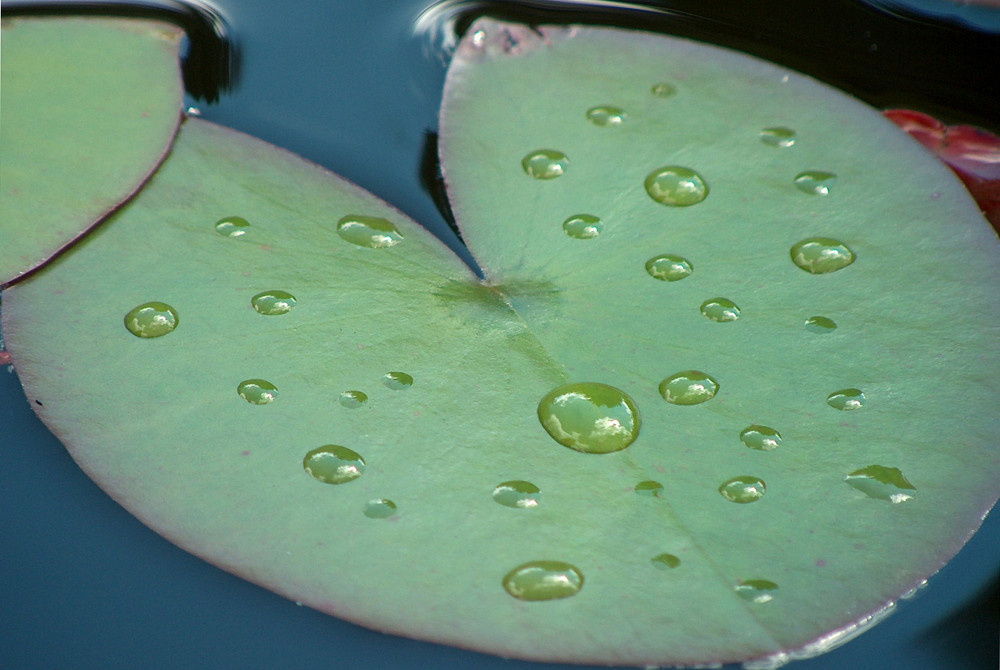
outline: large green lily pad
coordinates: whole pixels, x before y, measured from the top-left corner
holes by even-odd
[[[4,93],[0,150],[0,285],[7,284],[49,259],[134,193],[165,156],[178,126],[183,91],[178,63],[181,29],[158,21],[87,18],[20,18],[3,20],[2,77]]]
[[[462,232],[488,278],[481,282],[442,244],[393,208],[292,155],[206,122],[187,120],[169,158],[143,192],[71,252],[4,293],[3,332],[29,399],[87,472],[144,522],[191,552],[306,604],[382,630],[525,658],[600,663],[686,664],[816,654],[853,633],[954,555],[996,499],[1000,328],[1000,243],[956,178],[875,111],[801,76],[731,52],[664,37],[593,28],[526,28],[483,21],[470,28],[450,68],[440,128],[444,170]]]

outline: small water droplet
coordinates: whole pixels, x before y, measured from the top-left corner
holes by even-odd
[[[350,215],[339,219],[337,226],[337,232],[341,238],[350,243],[358,246],[375,249],[389,248],[401,243],[404,239],[402,235],[391,222],[383,218],[358,215]]]
[[[773,450],[781,443],[782,439],[781,435],[775,429],[765,426],[753,424],[747,427],[740,434],[740,440],[748,447],[752,449],[766,451]]]
[[[603,224],[598,217],[587,214],[577,214],[566,219],[563,223],[563,230],[569,237],[577,239],[591,239],[597,237],[603,228]]]
[[[541,149],[527,154],[521,161],[523,169],[527,175],[535,179],[546,180],[554,179],[564,174],[569,164],[569,159],[565,154],[557,150]]]
[[[175,309],[166,303],[156,301],[152,301],[137,306],[128,312],[124,318],[124,326],[134,335],[141,338],[153,338],[165,335],[173,331],[178,326],[178,315]]]
[[[539,420],[547,432],[561,445],[586,453],[608,453],[622,450],[629,446],[639,434],[640,419],[636,405],[630,397],[615,387],[593,382],[576,382],[557,387],[544,396],[539,402],[537,412]]]
[[[765,494],[766,490],[765,483],[761,479],[751,476],[739,476],[728,480],[721,485],[718,490],[721,495],[728,500],[735,503],[745,504],[754,502],[760,499]]]
[[[520,509],[529,509],[539,506],[540,492],[539,488],[530,482],[519,480],[512,480],[498,484],[491,495],[497,503],[508,507]]]
[[[364,515],[370,518],[380,519],[387,518],[396,513],[397,506],[392,500],[386,499],[375,499],[368,502],[364,509]]]
[[[693,267],[687,259],[676,255],[668,254],[662,254],[649,259],[645,265],[647,273],[654,278],[669,282],[678,281],[687,277],[693,273]]]
[[[303,460],[303,468],[314,478],[322,482],[330,484],[342,484],[358,478],[365,472],[365,462],[359,454],[344,446],[330,444],[319,447],[308,452]]]
[[[718,393],[719,385],[717,381],[706,373],[694,370],[689,370],[676,373],[662,380],[659,386],[659,392],[667,402],[678,405],[693,405],[705,402],[713,398]]]
[[[652,95],[663,98],[672,97],[676,92],[675,87],[667,83],[661,82],[653,85],[650,89]]]
[[[226,237],[237,238],[244,236],[248,232],[250,225],[246,219],[236,216],[231,216],[219,220],[215,225],[216,232]]]
[[[795,141],[795,131],[786,127],[771,127],[760,130],[760,141],[766,145],[779,148],[786,148],[792,146]]]
[[[339,401],[342,406],[353,409],[363,406],[368,401],[368,397],[363,391],[349,390],[341,393],[340,396]]]
[[[805,324],[806,329],[812,332],[823,334],[832,333],[837,327],[836,323],[832,320],[826,317],[820,316],[813,316],[806,319]]]
[[[272,290],[260,293],[256,295],[251,299],[251,303],[254,309],[259,313],[265,315],[279,315],[288,313],[296,306],[296,298],[290,293],[280,290]]]
[[[707,183],[697,172],[689,168],[678,166],[665,166],[651,172],[645,179],[645,188],[649,196],[654,200],[662,204],[670,206],[688,206],[700,203],[707,197],[709,190]]]
[[[771,581],[760,579],[746,580],[734,587],[737,594],[744,599],[754,603],[761,604],[771,601],[776,594],[779,585]]]
[[[730,300],[721,297],[706,300],[701,304],[700,309],[701,314],[712,321],[721,322],[731,322],[739,319],[741,310],[737,305]]]
[[[384,374],[382,381],[385,386],[393,390],[404,390],[410,388],[414,382],[413,377],[406,373],[395,371]]]
[[[806,171],[798,174],[794,179],[794,184],[802,192],[812,195],[828,195],[837,178],[835,174],[822,171]]]
[[[277,389],[274,385],[267,381],[262,379],[249,379],[240,383],[237,388],[238,394],[249,403],[259,405],[264,405],[273,402],[277,395]]]
[[[866,401],[866,397],[861,390],[854,388],[848,388],[830,394],[827,398],[827,404],[836,409],[846,411],[859,409],[863,407]]]
[[[544,601],[564,598],[572,596],[579,592],[582,587],[584,579],[580,571],[572,565],[562,561],[538,560],[522,564],[505,575],[502,581],[504,589],[515,598],[527,601]]]
[[[883,500],[899,503],[912,499],[915,493],[915,487],[906,479],[898,468],[875,465],[871,465],[850,473],[843,478],[846,483],[870,497]]]
[[[626,116],[624,110],[618,107],[605,105],[591,108],[586,113],[586,117],[590,122],[596,126],[605,127],[614,127],[622,124]]]
[[[662,553],[652,558],[651,561],[654,567],[663,570],[667,570],[675,568],[679,566],[681,562],[677,556],[667,553]]]
[[[836,271],[848,266],[855,261],[855,254],[840,241],[830,238],[816,237],[802,240],[791,247],[790,254],[792,261],[800,268],[813,274],[824,274]]]
[[[662,494],[664,487],[662,483],[652,480],[647,480],[637,483],[634,487],[634,492],[640,495],[654,497],[662,497]]]

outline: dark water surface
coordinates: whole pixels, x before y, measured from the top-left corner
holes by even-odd
[[[302,607],[212,567],[152,533],[92,484],[28,408],[13,373],[0,371],[0,669],[220,668],[453,669],[546,670],[575,667],[512,661],[376,633]],[[240,84],[213,106],[190,98],[204,117],[283,146],[327,167],[394,204],[460,249],[420,176],[427,132],[434,130],[446,65],[448,22],[469,23],[447,7],[415,27],[428,2],[413,0],[226,0],[215,4],[230,23],[242,53]],[[893,18],[881,10],[847,2],[776,2],[667,3],[675,13],[613,12],[594,6],[568,14],[553,8],[555,3],[451,3],[459,9],[492,12],[551,22],[585,19],[657,27],[750,50],[832,81],[877,105],[910,104],[955,121],[996,122],[1000,117],[1000,59],[986,60],[990,45],[999,46],[1000,15],[929,0],[874,3],[897,13],[929,8],[957,23]],[[1000,519],[995,512],[958,556],[885,622],[837,651],[790,666],[799,670],[853,668],[929,670],[996,668],[997,659],[997,576],[1000,571]]]

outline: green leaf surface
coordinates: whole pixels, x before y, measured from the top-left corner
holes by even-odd
[[[382,630],[525,658],[600,663],[689,664],[813,654],[853,635],[955,553],[997,498],[1000,390],[1000,243],[954,176],[877,113],[811,80],[728,51],[659,36],[595,28],[528,29],[485,21],[471,27],[449,70],[440,130],[445,175],[462,232],[488,277],[480,282],[443,244],[385,203],[279,149],[202,121],[187,120],[169,158],[138,197],[51,266],[4,292],[3,334],[29,398],[87,473],[143,521],[189,551],[306,604]]]
[[[4,96],[0,129],[0,285],[7,284],[49,259],[134,193],[165,156],[179,123],[183,89],[178,64],[178,52],[182,31],[171,24],[142,20],[82,18],[20,18],[2,20],[2,76]]]

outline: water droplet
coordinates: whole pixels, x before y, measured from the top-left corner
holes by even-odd
[[[410,388],[414,382],[413,377],[406,373],[396,371],[394,372],[389,372],[383,376],[383,384],[387,387],[393,390],[404,390]]]
[[[752,449],[766,451],[772,450],[780,444],[782,440],[781,435],[774,429],[766,426],[758,425],[750,425],[740,433],[740,440],[748,447]]]
[[[645,179],[645,189],[652,199],[662,204],[670,206],[688,206],[700,203],[707,197],[709,190],[708,186],[700,174],[689,168],[678,166],[665,166],[651,172]]]
[[[760,579],[746,580],[734,587],[734,589],[740,597],[753,603],[762,604],[771,601],[776,594],[779,585],[771,581]]]
[[[654,497],[662,497],[662,494],[664,487],[662,483],[652,480],[647,480],[637,483],[634,487],[634,492],[640,495]]]
[[[693,405],[702,403],[713,398],[719,390],[719,384],[715,379],[705,373],[693,369],[676,373],[664,379],[659,385],[659,392],[667,402],[678,405]]]
[[[795,141],[795,131],[786,127],[771,127],[760,130],[760,138],[761,142],[769,146],[780,148],[786,148],[792,146]]]
[[[912,499],[915,493],[915,487],[906,479],[898,468],[875,465],[871,465],[848,474],[843,478],[846,483],[872,498],[891,501],[893,503],[900,503]]]
[[[613,127],[621,125],[626,116],[624,112],[621,108],[613,106],[598,106],[590,109],[586,112],[586,117],[592,124],[602,127]]]
[[[662,82],[653,85],[650,89],[650,92],[655,96],[665,98],[673,96],[676,92],[675,87],[667,83]]]
[[[375,499],[368,502],[363,510],[366,517],[378,519],[387,518],[396,513],[397,506],[394,502],[388,499]]]
[[[812,332],[823,334],[833,332],[837,327],[836,323],[827,317],[819,316],[813,316],[806,319],[805,324],[806,329]]]
[[[358,478],[365,472],[365,462],[361,456],[347,447],[332,444],[319,447],[308,452],[303,460],[303,468],[314,478],[322,482],[332,484],[342,484]]]
[[[837,178],[835,174],[822,171],[805,171],[795,176],[794,181],[795,186],[802,192],[812,195],[828,195]]]
[[[341,238],[348,242],[358,246],[375,249],[389,248],[398,244],[404,240],[402,235],[391,222],[383,218],[355,215],[348,215],[339,220],[337,226],[337,232]]]
[[[597,237],[603,228],[603,224],[598,217],[587,214],[577,214],[566,219],[563,223],[563,230],[569,237],[577,239],[591,239]]]
[[[817,237],[803,240],[792,246],[790,250],[791,260],[800,268],[813,274],[824,274],[836,271],[848,266],[854,262],[855,256],[853,252],[841,242],[831,238]]]
[[[124,318],[124,325],[133,335],[143,338],[153,338],[165,335],[173,331],[178,326],[178,316],[176,310],[166,303],[154,301],[138,305],[127,313]]]
[[[571,564],[561,561],[539,560],[522,564],[504,576],[502,583],[505,590],[514,597],[526,601],[541,601],[559,599],[572,596],[579,592],[582,587],[584,579],[579,570]]]
[[[530,482],[519,480],[512,480],[498,484],[491,495],[497,503],[511,508],[526,509],[537,507],[539,503],[540,493],[539,488]]]
[[[248,232],[250,225],[248,221],[241,217],[234,216],[221,219],[215,225],[216,232],[226,237],[237,238],[244,236]]]
[[[296,298],[290,293],[280,290],[272,290],[260,293],[256,295],[251,299],[251,303],[254,309],[259,313],[265,315],[279,315],[288,313],[296,306]]]
[[[666,254],[662,254],[649,259],[645,265],[648,274],[654,278],[669,282],[678,281],[687,277],[693,273],[693,267],[687,259],[676,255]]]
[[[273,402],[277,395],[277,389],[274,385],[267,381],[262,379],[249,379],[240,383],[237,388],[238,394],[249,403],[259,405],[264,405]]]
[[[341,392],[339,400],[342,406],[353,409],[363,406],[368,401],[368,397],[364,392],[353,390]]]
[[[740,316],[740,309],[735,303],[725,298],[719,297],[706,300],[701,304],[700,309],[701,314],[712,321],[721,322],[731,322],[737,320]]]
[[[846,411],[859,409],[863,407],[866,401],[866,397],[861,390],[854,388],[848,388],[830,394],[827,398],[827,404],[836,409]]]
[[[534,179],[549,180],[554,179],[564,174],[569,164],[569,159],[564,153],[555,150],[541,149],[528,154],[520,161],[526,174]]]
[[[638,435],[640,427],[640,419],[636,405],[630,397],[615,387],[593,382],[577,382],[560,386],[552,390],[539,401],[537,413],[542,426],[559,444],[586,453],[608,453],[622,450],[630,445]]]
[[[679,566],[681,562],[677,556],[667,553],[662,553],[652,558],[651,561],[654,567],[663,570],[667,570],[675,568]]]
[[[755,502],[765,495],[766,489],[765,484],[761,479],[751,476],[739,476],[728,480],[721,485],[718,490],[723,497],[732,502],[743,504]]]

